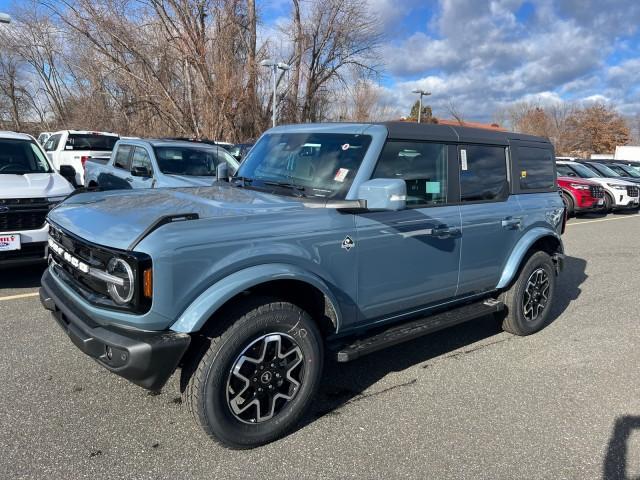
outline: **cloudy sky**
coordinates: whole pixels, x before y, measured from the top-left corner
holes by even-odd
[[[624,114],[640,113],[640,30],[640,0],[634,0],[402,0],[369,0],[371,9],[382,18],[386,38],[381,51],[386,73],[380,81],[387,95],[404,110],[408,110],[415,98],[410,91],[419,87],[433,92],[432,102],[435,115],[446,117],[445,106],[452,100],[468,120],[490,120],[494,111],[501,106],[519,100],[538,100],[542,103],[563,99],[574,101],[589,101],[600,100],[612,103]],[[288,1],[274,0],[265,11],[265,21],[288,13]]]

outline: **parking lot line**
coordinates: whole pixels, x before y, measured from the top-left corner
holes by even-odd
[[[37,296],[40,294],[37,292],[32,292],[34,293],[29,293],[16,295],[1,297],[0,296],[0,301],[5,301],[14,300],[33,297]]]
[[[635,216],[621,217],[610,218],[591,220],[569,223],[568,222],[567,227],[572,226],[593,223],[611,221],[620,220],[624,220],[636,218],[640,218],[639,217],[634,215]]]

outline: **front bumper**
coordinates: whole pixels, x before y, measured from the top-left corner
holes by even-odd
[[[41,228],[36,230],[12,231],[0,232],[0,234],[16,234],[20,235],[21,245],[21,250],[4,251],[0,252],[0,267],[9,267],[39,263],[46,261],[46,247],[48,235],[48,225],[46,224]]]
[[[615,196],[615,203],[614,208],[619,209],[626,209],[637,208],[640,204],[639,197],[630,197],[624,192],[619,191],[615,191],[616,195]]]
[[[113,327],[96,324],[67,300],[47,269],[42,278],[42,285],[40,291],[40,300],[45,309],[50,311],[55,319],[76,346],[83,352],[93,358],[101,365],[110,371],[144,388],[151,390],[159,390],[174,372],[188,347],[191,337],[187,334],[165,331],[148,331]]]

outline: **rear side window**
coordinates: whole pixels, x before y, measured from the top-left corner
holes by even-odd
[[[555,188],[554,162],[555,160],[551,153],[548,149],[529,147],[517,147],[518,159],[518,170],[516,174],[519,179],[519,185],[521,190],[551,190]]]
[[[114,165],[115,167],[127,170],[130,170],[129,163],[130,154],[132,149],[132,145],[123,145],[119,146],[115,156]]]
[[[495,146],[482,146],[468,145],[460,148],[460,174],[461,198],[462,202],[495,201],[506,199],[509,191],[507,176],[506,153],[505,147]]]
[[[111,151],[119,138],[115,136],[92,134],[69,134],[65,147],[66,150],[88,150]]]
[[[448,147],[444,144],[419,142],[410,142],[388,141],[384,148],[373,175],[373,178],[399,178],[405,180],[407,192],[407,206],[425,206],[443,204],[447,202],[447,157]]]

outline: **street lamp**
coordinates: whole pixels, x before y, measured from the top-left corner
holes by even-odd
[[[423,96],[427,96],[431,95],[431,93],[421,89],[416,89],[412,91],[412,93],[419,94],[419,107],[418,118],[417,122],[421,124],[421,119],[422,107],[423,103],[422,100]]]
[[[290,65],[283,62],[277,62],[271,59],[267,59],[260,62],[261,66],[270,68],[272,69],[273,85],[273,97],[272,120],[272,126],[275,127],[276,125],[276,119],[277,97],[277,82],[276,78],[277,74],[277,70],[286,71],[290,69]]]
[[[11,23],[11,18],[8,14],[2,13],[0,11],[0,23]]]

